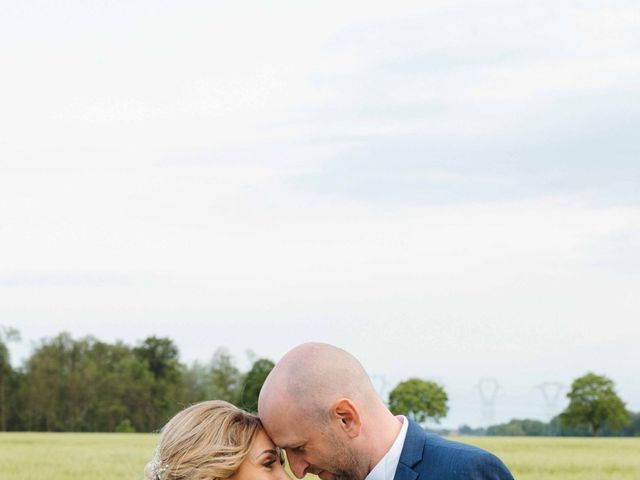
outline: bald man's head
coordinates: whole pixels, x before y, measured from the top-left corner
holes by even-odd
[[[259,402],[259,410],[261,417],[268,418],[270,412],[282,402],[286,402],[290,408],[295,405],[307,414],[319,418],[328,413],[330,405],[339,398],[349,398],[365,409],[370,402],[380,402],[371,381],[359,361],[349,353],[337,347],[322,343],[306,343],[296,347],[287,353],[276,365],[267,378],[260,393]]]
[[[289,464],[293,473],[300,479],[307,473],[317,474],[322,480],[363,480],[391,447],[401,428],[401,422],[393,416],[378,396],[366,372],[358,360],[346,351],[331,345],[320,343],[305,343],[291,350],[278,362],[265,381],[259,396],[258,408],[261,419],[266,431],[275,443],[286,450]]]
[[[262,422],[267,432],[277,445],[285,448],[291,470],[300,479],[307,473],[317,474],[322,480],[363,480],[372,466],[372,459],[375,453],[379,426],[383,417],[391,415],[377,395],[365,370],[355,357],[340,348],[322,343],[305,343],[289,351],[276,365],[267,378],[260,392],[258,408]]]

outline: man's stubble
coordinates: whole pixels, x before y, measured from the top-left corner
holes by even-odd
[[[356,454],[349,445],[334,435],[331,435],[332,450],[334,455],[330,460],[331,469],[335,476],[335,480],[364,480],[369,472],[368,464]]]

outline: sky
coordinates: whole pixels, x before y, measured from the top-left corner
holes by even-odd
[[[185,1],[23,2],[5,0],[0,8],[0,324],[19,329],[23,341],[11,344],[12,362],[18,367],[40,340],[63,332],[134,344],[153,334],[174,338],[184,362],[208,361],[217,348],[226,346],[244,369],[252,354],[277,360],[294,345],[311,340],[336,344],[359,357],[383,396],[398,382],[415,376],[439,382],[450,395],[450,411],[442,426],[485,425],[521,417],[545,419],[565,408],[567,387],[588,370],[611,377],[629,409],[640,412],[640,141],[640,9],[636,1],[560,1],[236,2]]]

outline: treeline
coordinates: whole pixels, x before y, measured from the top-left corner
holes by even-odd
[[[121,342],[107,343],[90,336],[75,340],[67,332],[40,342],[21,367],[12,368],[6,343],[20,339],[16,330],[0,326],[0,431],[150,432],[158,430],[168,419],[184,407],[196,402],[213,399],[226,400],[248,411],[256,411],[259,392],[266,377],[275,364],[270,360],[263,358],[256,359],[248,371],[241,371],[227,350],[221,348],[214,352],[209,362],[186,365],[180,362],[178,349],[170,338],[151,336],[132,347]],[[615,391],[613,381],[605,376],[589,373],[574,380],[569,394],[570,406],[548,423],[527,419],[515,419],[507,423],[479,429],[462,426],[456,432],[464,435],[537,436],[640,436],[640,413],[630,412]],[[411,378],[398,384],[389,394],[388,405],[393,414],[403,414],[422,424],[430,420],[437,422],[446,417],[448,410],[448,397],[443,386],[423,379]],[[438,430],[442,434],[454,433],[446,430]]]
[[[640,412],[634,413],[628,410],[625,403],[617,394],[613,380],[603,375],[588,372],[584,375],[575,379],[567,396],[570,401],[565,410],[547,423],[530,419],[514,419],[507,423],[491,426],[486,429],[474,429],[464,426],[459,429],[459,433],[471,435],[511,436],[640,436]]]
[[[572,427],[564,425],[559,415],[554,417],[548,422],[544,422],[532,419],[513,419],[507,423],[493,425],[486,428],[474,428],[464,425],[458,429],[458,433],[462,435],[489,436],[562,436],[566,437],[583,436],[592,436],[593,434],[589,426],[585,425],[576,427]],[[633,413],[631,416],[631,422],[624,428],[613,430],[606,423],[599,435],[604,436],[640,436],[640,413]]]
[[[4,338],[0,337],[0,429],[7,431],[95,431],[148,432],[157,430],[175,413],[191,403],[209,399],[223,399],[250,411],[257,409],[257,396],[264,380],[274,365],[270,359],[256,359],[249,371],[241,372],[226,349],[218,349],[207,364],[197,363],[188,366],[180,362],[178,349],[171,339],[152,336],[132,347],[121,342],[105,343],[90,336],[76,340],[66,333],[41,341],[24,364],[16,369],[11,367],[6,346],[6,328]]]

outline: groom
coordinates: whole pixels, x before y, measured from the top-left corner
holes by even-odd
[[[299,479],[308,473],[316,474],[323,480],[414,480],[443,479],[514,480],[509,471],[497,457],[481,449],[452,441],[425,432],[419,425],[405,417],[395,417],[379,398],[361,364],[349,353],[331,345],[319,343],[306,343],[292,349],[278,363],[266,379],[259,397],[259,415],[268,434],[277,445],[285,449],[291,470]]]

